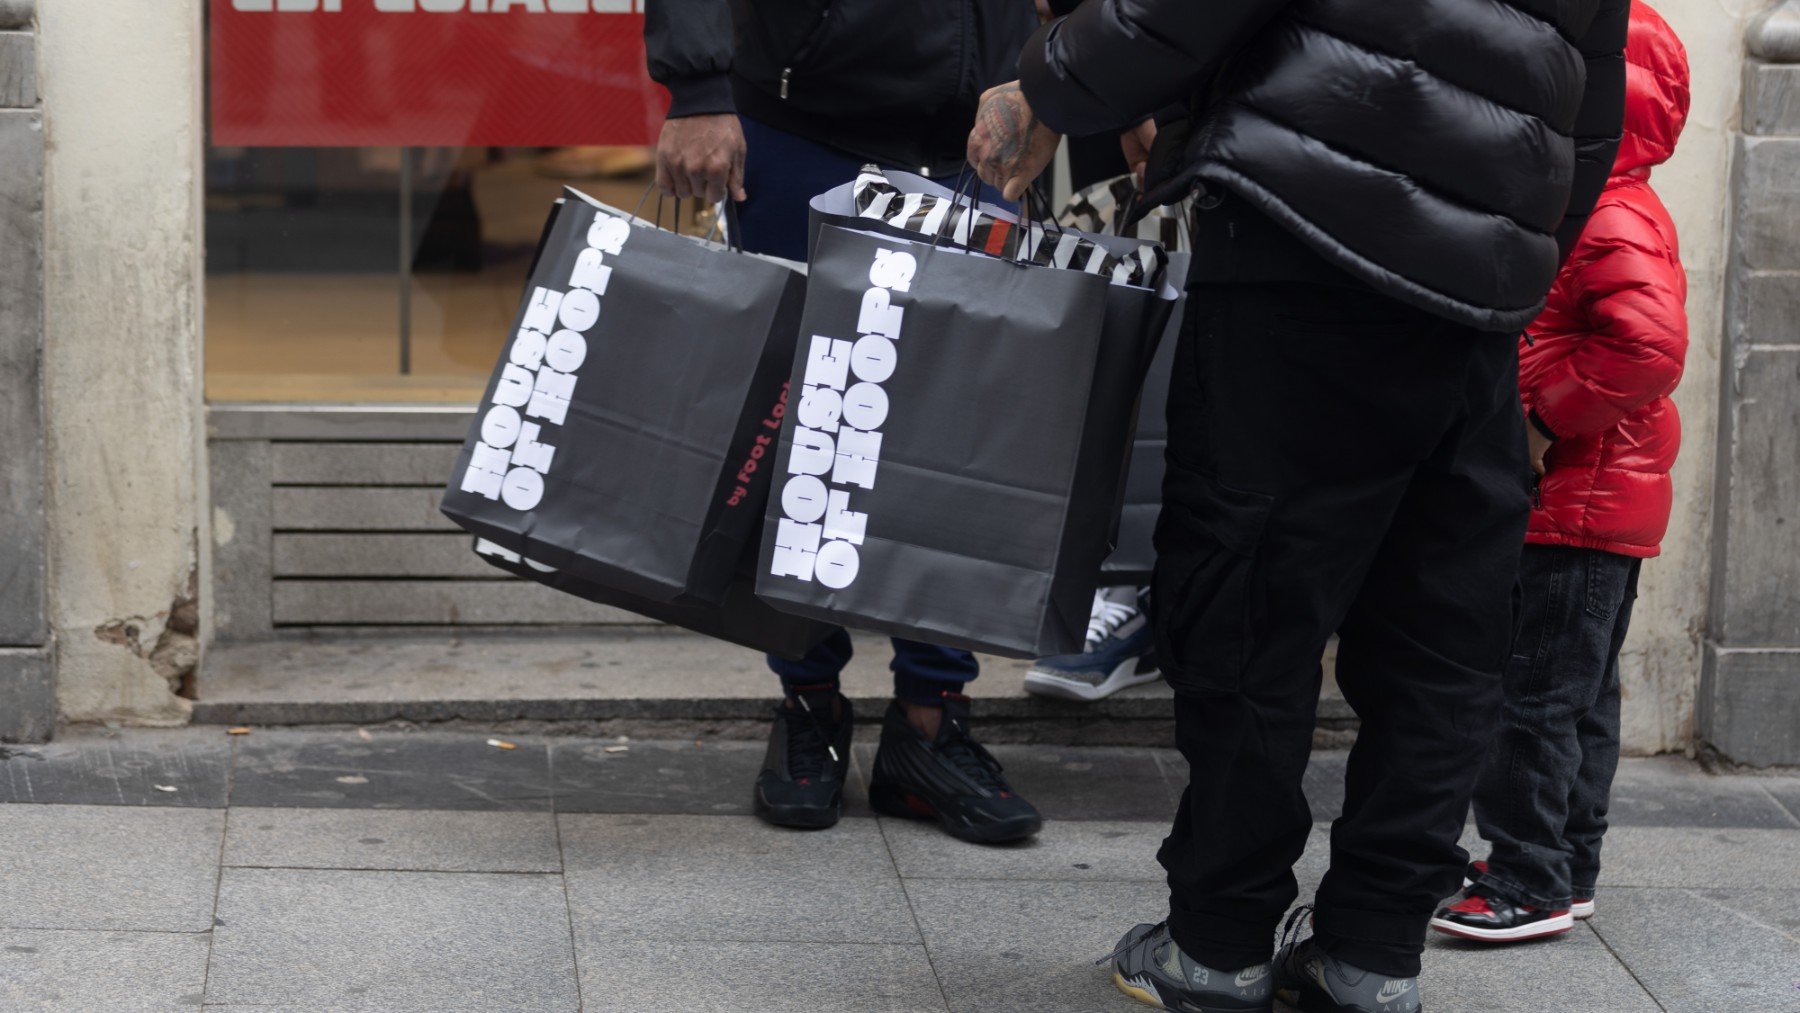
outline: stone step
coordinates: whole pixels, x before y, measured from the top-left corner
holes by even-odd
[[[344,631],[211,646],[206,656],[193,713],[196,723],[274,725],[460,722],[496,726],[521,723],[570,724],[594,732],[759,738],[778,689],[760,654],[708,638],[658,627],[576,633],[499,631],[395,635]],[[981,677],[969,685],[975,715],[992,741],[1172,745],[1171,690],[1159,681],[1090,705],[1030,696],[1021,687],[1028,662],[983,656]],[[856,635],[854,658],[844,673],[844,687],[862,721],[877,721],[891,692],[888,645],[880,637]],[[1320,728],[1337,732],[1353,726],[1353,717],[1330,681],[1320,711]]]

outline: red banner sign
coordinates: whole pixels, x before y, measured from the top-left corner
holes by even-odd
[[[652,143],[666,110],[667,94],[648,79],[642,37],[642,0],[210,0],[210,87],[212,144],[254,146],[533,146]]]

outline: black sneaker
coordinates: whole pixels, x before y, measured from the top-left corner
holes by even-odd
[[[945,693],[941,726],[935,741],[927,739],[910,724],[897,701],[890,704],[884,718],[882,734],[871,777],[869,802],[876,811],[894,817],[937,820],[949,835],[976,843],[998,843],[1020,839],[1038,832],[1042,820],[1033,806],[1016,794],[1002,777],[1000,763],[971,737],[968,727],[968,700],[964,695]]]
[[[1306,1013],[1420,1013],[1422,1007],[1416,978],[1394,978],[1363,970],[1338,960],[1323,951],[1312,936],[1303,940],[1285,942],[1274,961],[1275,994],[1284,1002]],[[1301,920],[1312,909],[1302,906],[1289,917],[1283,936],[1292,939]]]
[[[1172,939],[1165,924],[1140,924],[1124,935],[1111,957],[1116,987],[1132,998],[1158,1008],[1199,1013],[1268,1013],[1273,1010],[1273,991],[1270,965],[1265,963],[1234,971],[1211,968],[1191,960]]]
[[[1517,942],[1565,933],[1573,929],[1574,919],[1570,909],[1550,910],[1512,901],[1477,883],[1468,888],[1462,897],[1440,908],[1429,924],[1436,931],[1461,938],[1485,942]]]
[[[796,693],[775,708],[775,719],[761,772],[755,786],[753,808],[756,815],[773,825],[804,828],[832,827],[840,818],[854,721],[850,701],[834,690],[828,690]],[[839,712],[833,718],[834,704]]]

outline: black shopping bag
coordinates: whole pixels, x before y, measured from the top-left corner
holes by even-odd
[[[1106,522],[1114,548],[1100,568],[1102,584],[1147,582],[1154,562],[1152,534],[1160,510],[1168,378],[1185,298],[1184,287],[1190,261],[1180,207],[1155,210],[1132,230],[1122,230],[1117,181],[1085,190],[1070,202],[1079,213],[1061,218],[1065,228],[1020,227],[1018,215],[996,205],[968,200],[923,176],[868,166],[853,180],[812,198],[808,211],[814,241],[821,226],[831,225],[917,239],[923,237],[997,255],[1016,256],[1022,245],[1036,264],[1101,274],[1116,282],[1108,289],[1099,385],[1113,384],[1121,371],[1138,375],[1142,398],[1138,412],[1125,421],[1127,449],[1120,451],[1119,507]],[[1148,331],[1162,336],[1149,345],[1140,340]],[[1184,242],[1174,246],[1163,241],[1170,233]]]
[[[1127,466],[1114,550],[1102,564],[1102,585],[1148,584],[1153,570],[1156,556],[1152,538],[1161,507],[1168,431],[1166,415],[1171,373],[1183,307],[1178,307],[1168,320],[1142,384],[1140,404],[1133,438],[1127,453]]]
[[[944,246],[828,226],[818,235],[783,429],[757,581],[757,594],[784,611],[929,642],[1022,657],[1068,652],[1082,644],[1099,565],[1109,550],[1109,521],[1118,501],[1122,454],[1142,374],[1132,369],[1097,385],[1108,282],[1095,274],[1025,266]],[[1129,347],[1121,355],[1135,360],[1143,350]],[[1158,330],[1136,340],[1146,347]]]
[[[1128,469],[1115,549],[1103,565],[1103,583],[1148,584],[1155,560],[1153,534],[1161,504],[1167,440],[1167,399],[1176,342],[1184,306],[1178,306],[1170,317],[1146,375]],[[1124,175],[1094,184],[1073,195],[1057,218],[1066,228],[1157,242],[1172,254],[1171,283],[1184,285],[1190,231],[1191,197],[1172,205],[1152,208],[1132,225],[1126,226],[1127,213],[1139,197],[1133,177]]]
[[[832,625],[777,611],[754,595],[755,546],[747,546],[739,569],[717,604],[675,604],[655,601],[627,593],[539,564],[485,539],[476,538],[474,548],[477,555],[502,570],[599,604],[612,606],[762,652],[799,660],[834,631]]]
[[[777,438],[804,291],[802,268],[668,232],[569,190],[555,208],[525,289],[517,321],[443,496],[442,511],[459,525],[498,546],[573,576],[657,602],[718,603],[726,596],[745,546],[757,542],[769,484],[767,463]]]

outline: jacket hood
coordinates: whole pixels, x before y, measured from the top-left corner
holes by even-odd
[[[1690,97],[1689,70],[1685,48],[1677,35],[1656,10],[1641,0],[1632,0],[1628,41],[1625,52],[1627,89],[1622,141],[1613,169],[1613,175],[1635,174],[1668,160],[1688,116]]]

